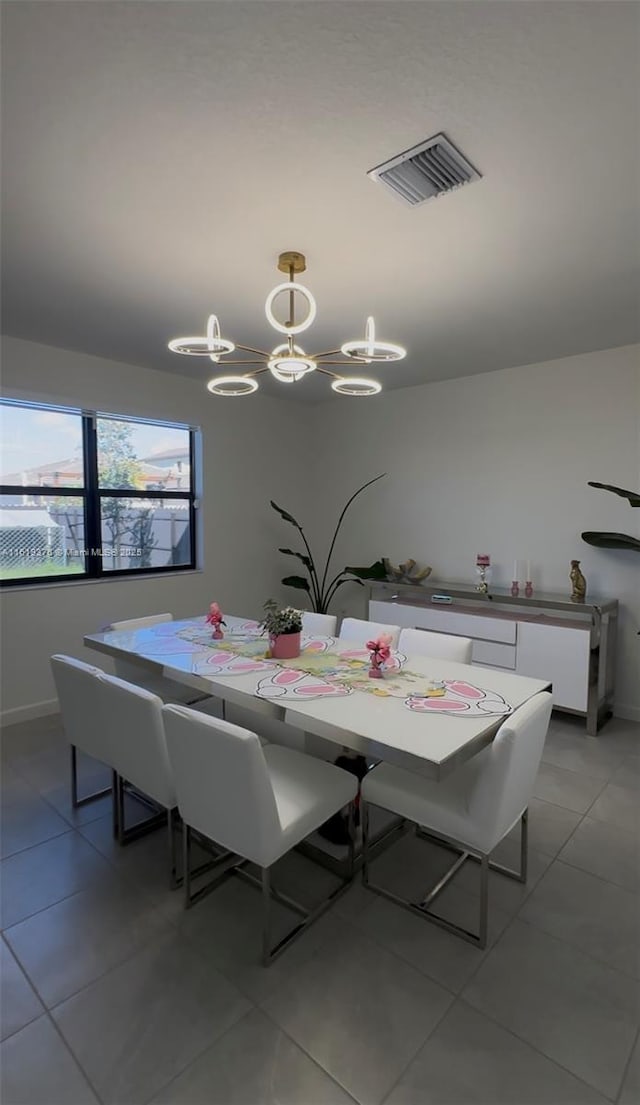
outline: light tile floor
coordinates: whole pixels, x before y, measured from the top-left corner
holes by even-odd
[[[108,798],[72,812],[67,787],[68,753],[57,716],[5,729],[2,738],[2,1105],[289,1105],[590,1105],[637,1102],[640,1064],[639,1024],[640,844],[639,836],[640,726],[613,719],[598,738],[587,738],[579,721],[554,716],[530,812],[530,878],[525,888],[492,873],[489,947],[484,953],[355,885],[324,918],[267,971],[259,966],[257,899],[251,888],[233,879],[188,913],[183,913],[180,893],[168,890],[164,833],[156,833],[122,849],[113,842]],[[376,877],[401,891],[422,890],[447,866],[448,858],[430,843],[406,835],[378,859]],[[326,894],[332,876],[294,854],[279,865],[282,884],[310,903]],[[439,900],[438,908],[453,919],[473,924],[478,903],[477,869],[467,864]],[[81,757],[81,782],[92,789],[109,781],[99,766]],[[500,847],[502,861],[515,862],[516,833]]]

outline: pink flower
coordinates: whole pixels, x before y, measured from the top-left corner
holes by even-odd
[[[390,646],[392,639],[392,635],[384,633],[377,638],[366,642],[366,647],[374,656],[378,663],[385,663],[390,657],[391,653]]]
[[[214,626],[226,625],[223,619],[223,615],[217,602],[213,602],[210,606],[209,612],[206,617],[206,622]]]

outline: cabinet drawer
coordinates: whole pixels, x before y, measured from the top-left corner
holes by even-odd
[[[473,642],[472,662],[488,666],[514,670],[516,666],[516,645],[477,640]]]
[[[370,620],[384,624],[398,625],[402,628],[411,628],[415,626],[414,619],[416,608],[408,605],[391,602],[373,600],[369,602],[368,615]]]
[[[369,616],[372,620],[394,624],[398,624],[403,628],[417,628],[515,645],[517,624],[515,620],[487,617],[480,614],[463,613],[449,607],[435,606],[413,606],[390,602],[372,601],[369,604]]]

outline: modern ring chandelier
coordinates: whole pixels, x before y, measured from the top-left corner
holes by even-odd
[[[317,370],[332,379],[331,388],[339,394],[357,396],[373,395],[381,391],[380,382],[361,376],[344,377],[326,366],[349,366],[400,360],[406,356],[406,351],[401,345],[376,340],[374,318],[367,318],[364,338],[346,342],[338,349],[310,355],[293,339],[310,327],[316,317],[317,309],[314,297],[304,285],[295,282],[295,275],[306,270],[306,259],[302,253],[287,250],[279,255],[278,270],[288,275],[288,280],[273,287],[264,304],[266,316],[273,329],[287,338],[269,352],[232,342],[222,337],[217,316],[209,315],[206,336],[177,338],[169,342],[169,348],[174,352],[185,355],[209,357],[216,364],[237,350],[254,355],[257,359],[231,360],[225,363],[231,371],[243,367],[240,375],[231,372],[212,378],[206,386],[215,395],[234,396],[251,394],[258,389],[257,376],[268,370],[280,383],[295,383],[311,372]],[[281,296],[288,296],[288,320],[281,323],[273,311],[275,300]],[[296,315],[296,295],[302,296],[306,304],[306,316],[300,321]]]

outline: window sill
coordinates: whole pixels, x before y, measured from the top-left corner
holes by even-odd
[[[189,576],[204,573],[202,568],[189,569],[172,571],[166,569],[157,573],[144,573],[144,575],[128,574],[109,577],[60,580],[53,582],[26,582],[22,584],[17,583],[0,588],[0,594],[5,595],[45,589],[77,587],[85,585],[96,586],[118,582],[123,583],[172,578]]]

